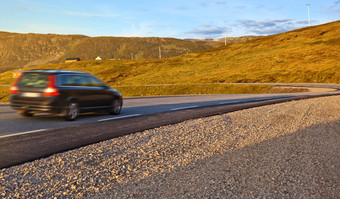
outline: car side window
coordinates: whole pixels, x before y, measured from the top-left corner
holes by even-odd
[[[85,81],[87,86],[98,87],[103,86],[104,84],[102,81],[97,78],[96,78],[92,76],[84,76]]]
[[[80,86],[80,80],[79,80],[80,78],[75,75],[60,75],[58,78],[59,85],[62,86]]]
[[[84,75],[61,75],[58,79],[59,85],[64,86],[79,86],[96,87],[102,86],[105,84],[100,80],[92,76]]]

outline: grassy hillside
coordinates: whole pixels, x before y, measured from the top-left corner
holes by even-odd
[[[225,43],[226,41],[227,45],[229,45],[239,43],[252,40],[263,37],[264,36],[244,36],[240,37],[233,37],[221,38],[214,40],[217,41]]]
[[[16,33],[0,32],[0,71],[6,71],[6,70],[28,66],[40,65],[50,63],[58,63],[64,56],[67,49],[71,48],[74,43],[85,38],[85,36],[75,35],[71,35],[67,36],[63,35],[45,34],[47,35],[37,34],[20,34]]]
[[[281,34],[264,37],[250,41],[212,49],[165,59],[141,60],[127,60],[83,61],[77,63],[45,65],[35,68],[68,69],[83,70],[93,73],[112,86],[140,85],[159,84],[181,84],[204,83],[269,82],[278,82],[285,83],[294,82],[299,83],[303,82],[308,83],[340,83],[340,21],[317,26],[305,28]],[[0,74],[0,84],[10,84],[14,81],[11,72]]]
[[[171,57],[179,55],[198,51],[222,45],[222,42],[188,41],[170,38],[134,38],[112,37],[90,37],[79,35],[34,34],[20,34],[16,33],[0,32],[0,73],[10,69],[54,63],[60,63],[64,62],[65,58],[78,57],[82,60],[94,60],[98,55],[106,59],[150,59],[159,57],[159,47],[161,47],[162,57]]]

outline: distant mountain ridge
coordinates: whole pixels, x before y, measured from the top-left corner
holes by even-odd
[[[68,35],[46,34],[38,34],[30,33],[26,34],[3,32],[0,31],[0,72],[13,69],[33,66],[52,63],[62,63],[66,58],[73,57],[78,57],[82,60],[90,60],[100,56],[106,59],[153,59],[161,57],[165,58],[208,49],[222,44],[218,42],[194,41],[189,41],[171,38],[162,38],[150,37],[146,38],[130,37],[90,37],[82,35]]]

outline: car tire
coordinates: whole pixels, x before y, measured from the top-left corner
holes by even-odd
[[[120,114],[122,107],[122,100],[118,99],[114,99],[112,103],[112,105],[109,112],[111,115],[116,115]]]
[[[34,114],[28,111],[24,111],[20,112],[20,116],[21,115],[24,117],[32,117]]]
[[[65,109],[64,119],[67,121],[72,121],[76,120],[79,114],[79,107],[78,103],[74,102],[69,102]]]

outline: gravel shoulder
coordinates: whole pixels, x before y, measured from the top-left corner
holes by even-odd
[[[56,154],[49,157],[9,168],[0,170],[0,198],[81,198],[85,197],[96,198],[337,198],[340,194],[340,96],[332,96],[291,102],[249,109],[221,115],[193,120],[136,133],[63,153]]]

